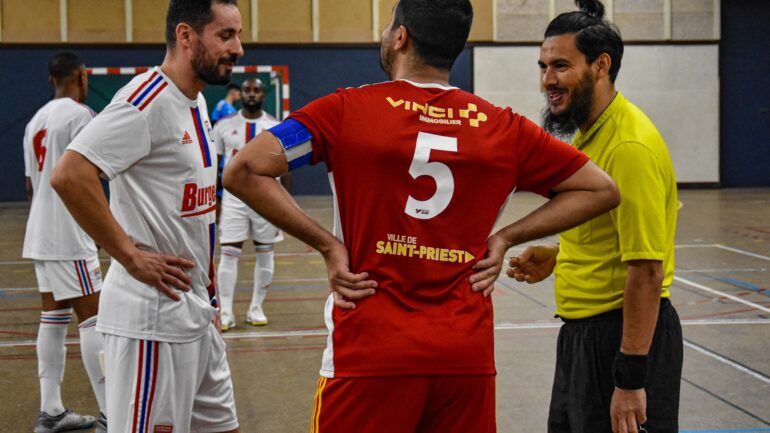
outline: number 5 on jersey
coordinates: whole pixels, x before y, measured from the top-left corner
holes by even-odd
[[[448,166],[440,162],[429,162],[431,150],[457,152],[457,138],[419,132],[414,156],[409,169],[409,174],[415,179],[425,175],[433,178],[436,184],[436,191],[433,196],[426,200],[422,201],[409,196],[406,204],[405,213],[415,218],[425,220],[436,217],[446,209],[452,198],[454,191],[454,181],[452,173]]]

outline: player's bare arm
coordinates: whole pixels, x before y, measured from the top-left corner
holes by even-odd
[[[99,180],[100,170],[83,156],[73,151],[67,151],[62,157],[53,174],[51,184],[79,225],[109,254],[124,266],[131,276],[140,281],[156,288],[175,301],[182,299],[176,290],[189,291],[191,280],[182,268],[190,268],[194,266],[192,261],[179,257],[161,255],[138,249],[117,222],[111,212]]]
[[[623,315],[623,334],[620,351],[626,355],[647,355],[651,346],[658,317],[660,298],[660,292],[663,280],[663,273],[662,262],[651,260],[628,261],[628,274],[624,290]],[[625,423],[629,426],[646,422],[646,394],[644,388],[636,389],[624,389],[616,387],[613,394],[610,408],[613,430],[615,432],[623,431],[621,424]]]
[[[349,270],[348,251],[344,245],[303,211],[287,191],[275,178],[283,175],[288,172],[288,164],[280,143],[271,133],[262,132],[239,152],[226,167],[223,176],[223,186],[229,191],[273,224],[317,250],[324,256],[331,289],[335,295],[338,306],[344,308],[355,308],[353,301],[374,295],[377,282],[368,279],[369,275],[365,272],[354,274]]]
[[[510,248],[525,242],[554,234],[576,226],[616,207],[620,202],[620,194],[612,178],[590,161],[572,175],[552,189],[554,195],[551,200],[523,218],[503,228],[491,236],[488,242],[488,256],[473,267],[477,272],[469,278],[473,290],[488,295],[493,289],[493,284],[501,272],[504,253]]]
[[[25,180],[25,187],[28,199],[28,201],[31,205],[33,194],[33,189],[32,182],[30,177],[26,177]]]

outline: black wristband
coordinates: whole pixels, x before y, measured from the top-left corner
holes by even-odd
[[[634,390],[643,388],[645,383],[647,370],[647,365],[648,355],[626,355],[619,351],[614,359],[612,370],[614,385],[620,389]]]

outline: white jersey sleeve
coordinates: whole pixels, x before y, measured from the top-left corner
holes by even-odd
[[[151,152],[150,128],[146,118],[136,107],[127,102],[110,103],[105,110],[92,120],[88,127],[83,129],[68,149],[80,153],[95,165],[111,180]],[[130,136],[130,146],[126,143]]]

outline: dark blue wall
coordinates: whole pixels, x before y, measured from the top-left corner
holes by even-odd
[[[53,96],[47,80],[47,59],[58,50],[71,49],[83,57],[88,66],[144,66],[161,64],[166,49],[161,46],[140,47],[122,46],[20,46],[0,45],[0,96],[3,102],[0,106],[0,141],[6,158],[0,159],[0,201],[25,201],[22,142],[25,125],[38,109]],[[353,87],[387,80],[379,66],[379,46],[327,46],[299,48],[283,46],[271,47],[245,46],[246,54],[239,64],[288,65],[290,76],[290,97],[292,109],[300,108],[312,100],[332,92],[340,87]],[[324,167],[307,167],[296,171],[293,184],[295,194],[326,194],[330,192]],[[452,77],[453,84],[466,90],[472,90],[471,61],[470,50],[466,50],[457,61]]]
[[[770,20],[770,1],[764,0],[722,1],[722,39],[720,45],[721,119],[721,182],[724,187],[770,186],[770,32],[767,25]]]

